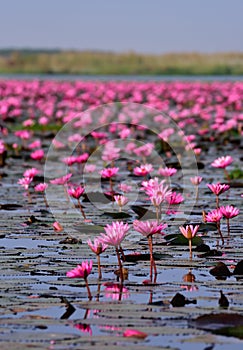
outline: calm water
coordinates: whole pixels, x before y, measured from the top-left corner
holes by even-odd
[[[86,75],[75,75],[65,74],[67,75],[59,74],[55,75],[51,74],[0,74],[0,80],[12,79],[15,80],[32,80],[36,79],[47,80],[57,80],[76,81],[78,80],[87,81],[146,81],[144,82],[152,81],[160,82],[161,81],[206,81],[243,81],[243,75],[239,76],[229,76],[225,75],[221,76],[192,76],[184,75],[152,76],[132,75],[128,76],[122,75],[92,75],[94,76]]]

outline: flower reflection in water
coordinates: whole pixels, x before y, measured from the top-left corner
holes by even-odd
[[[105,288],[105,298],[111,298],[114,300],[118,300],[127,299],[130,297],[129,290],[121,284],[115,283],[106,283],[104,284]]]
[[[184,284],[180,286],[183,289],[185,289],[190,292],[197,291],[198,289],[198,288],[194,283],[196,280],[195,276],[192,272],[191,269],[190,269],[187,274],[186,273],[183,277],[183,281],[186,282],[185,286]]]
[[[92,330],[90,325],[85,323],[79,323],[72,325],[75,326],[73,327],[79,330],[84,333],[88,333],[91,337],[92,335]]]

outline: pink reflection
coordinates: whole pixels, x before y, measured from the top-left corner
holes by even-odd
[[[110,298],[114,300],[121,300],[123,296],[123,299],[127,299],[130,297],[129,290],[121,284],[115,283],[108,284],[110,283],[106,284],[104,284],[105,286],[105,296],[106,298]]]

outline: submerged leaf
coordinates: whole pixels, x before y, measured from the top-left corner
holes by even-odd
[[[216,314],[205,314],[200,316],[191,322],[191,326],[192,325],[200,329],[211,331],[224,328],[227,327],[239,326],[243,326],[243,316],[239,314],[235,313],[218,313]]]

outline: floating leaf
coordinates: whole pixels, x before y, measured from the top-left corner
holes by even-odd
[[[241,326],[229,327],[224,327],[214,331],[215,334],[228,336],[231,337],[237,337],[235,338],[243,339],[243,325],[239,325]]]
[[[243,326],[243,316],[239,314],[235,313],[220,313],[214,314],[210,313],[212,314],[205,314],[200,316],[191,322],[192,325],[200,329],[211,331],[224,328],[226,327],[239,326]]]
[[[216,277],[220,277],[224,279],[232,275],[225,263],[221,262],[218,262],[216,266],[214,267],[209,271],[211,275],[215,276]]]
[[[131,215],[125,212],[105,212],[101,215],[104,216],[109,216],[115,219],[122,219],[131,217]]]
[[[233,275],[243,275],[243,260],[239,261],[241,262],[238,262],[233,272]]]
[[[82,244],[82,240],[72,237],[67,237],[65,238],[58,243],[62,244]]]
[[[195,300],[190,300],[186,298],[185,297],[185,296],[180,293],[176,293],[176,294],[172,299],[170,302],[173,307],[182,307],[186,305],[187,304],[195,304],[198,302]]]
[[[131,208],[138,216],[140,218],[146,215],[146,219],[155,219],[155,213],[153,211],[149,210],[145,207],[137,205],[132,205]]]
[[[168,234],[165,236],[164,237],[168,244],[171,245],[183,245],[188,246],[188,239],[183,236],[183,235],[179,233],[177,234]],[[201,245],[203,242],[202,238],[198,236],[195,236],[192,240],[192,245],[195,246]]]
[[[125,255],[125,261],[128,262],[147,261],[151,260],[150,259],[150,254],[148,253],[136,253],[132,254],[129,254]],[[171,258],[172,256],[168,254],[158,253],[154,252],[156,253],[153,253],[153,256],[155,260],[160,260],[168,258]]]

